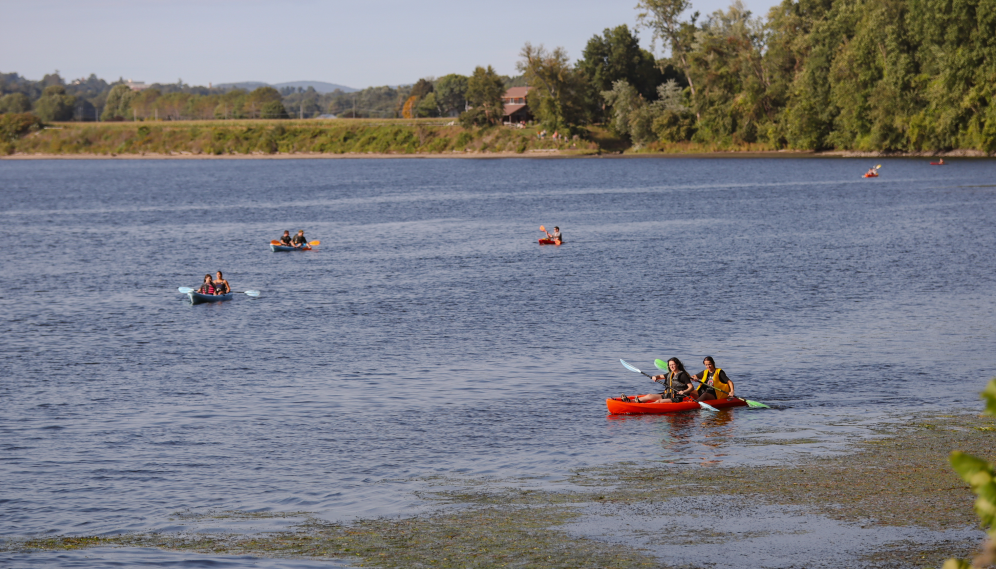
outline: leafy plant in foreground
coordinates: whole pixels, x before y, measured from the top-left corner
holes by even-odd
[[[972,490],[978,497],[974,506],[983,526],[988,529],[988,537],[982,553],[970,563],[964,560],[950,559],[944,564],[943,569],[966,569],[986,567],[996,563],[996,466],[980,458],[957,451],[953,451],[949,459],[953,468],[970,486]],[[986,413],[996,416],[996,379],[993,379],[982,393],[982,397],[987,401]]]

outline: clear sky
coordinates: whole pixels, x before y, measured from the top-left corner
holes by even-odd
[[[168,83],[181,79],[191,85],[245,81],[281,82],[303,80],[325,81],[358,88],[376,85],[413,83],[417,78],[455,73],[470,74],[477,65],[492,65],[500,73],[515,76],[519,50],[526,41],[551,47],[563,46],[577,60],[588,39],[609,27],[636,22],[635,0],[506,0],[498,2],[443,0],[424,2],[393,0],[328,1],[324,0],[0,0],[4,24],[0,39],[0,72],[16,72],[35,81],[57,69],[67,81],[94,73],[108,81],[121,77],[138,81]],[[693,9],[705,14],[729,6],[730,0],[693,0]],[[778,0],[744,0],[745,6],[763,17]],[[649,48],[649,31],[640,31],[641,44]]]

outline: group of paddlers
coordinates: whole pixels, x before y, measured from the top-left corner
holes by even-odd
[[[195,291],[201,294],[208,295],[222,295],[231,292],[230,286],[227,280],[224,279],[221,271],[217,271],[215,278],[210,274],[205,274],[202,285]]]
[[[665,391],[629,397],[624,394],[619,399],[625,402],[632,401],[638,403],[665,403],[689,401],[706,401],[718,399],[724,399],[735,396],[733,383],[722,369],[716,368],[714,360],[711,356],[705,356],[703,363],[706,369],[695,375],[689,375],[680,360],[674,356],[666,363],[670,372],[652,377],[653,381],[662,382],[665,386]]]
[[[285,230],[279,241],[281,246],[285,246],[298,248],[307,246],[308,242],[304,234],[304,230],[300,230],[292,237],[290,236],[289,231]]]

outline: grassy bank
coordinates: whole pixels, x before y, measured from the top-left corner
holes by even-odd
[[[419,120],[361,120],[300,121],[288,120],[85,123],[60,123],[33,130],[13,140],[1,143],[0,154],[99,155],[216,155],[333,154],[411,154],[499,153],[557,152],[582,154],[600,152],[597,143],[585,139],[553,141],[550,137],[538,138],[536,128],[495,127],[483,129],[467,129],[435,119]]]
[[[717,509],[681,503],[681,510],[702,519],[698,528],[686,528],[687,535],[670,535],[669,540],[702,541],[701,529],[722,518],[728,509],[762,503],[800,509],[809,514],[837,520],[871,534],[884,527],[912,527],[930,531],[979,526],[972,509],[973,495],[946,462],[951,449],[960,449],[993,460],[996,419],[971,415],[920,417],[907,425],[890,427],[880,439],[859,443],[851,454],[827,458],[802,459],[779,466],[694,468],[663,465],[615,465],[578,472],[573,480],[580,491],[555,492],[496,487],[494,481],[486,491],[470,485],[465,491],[444,491],[426,497],[440,505],[438,512],[407,518],[362,520],[351,524],[332,524],[306,517],[294,530],[264,534],[141,534],[77,537],[58,537],[2,543],[0,550],[75,549],[98,546],[138,546],[207,553],[342,559],[356,565],[390,568],[411,567],[668,567],[667,560],[658,559],[638,545],[586,538],[565,530],[563,525],[581,520],[596,507],[612,513],[623,528],[626,510],[650,505],[657,513],[665,502],[695,497],[721,497],[727,506]],[[947,557],[970,555],[980,544],[975,540],[885,543],[863,557],[863,566],[939,567]],[[750,527],[739,533],[708,537],[735,546],[737,541],[751,538]],[[204,516],[208,518],[257,518],[268,514],[224,512]],[[757,446],[793,442],[745,442]]]

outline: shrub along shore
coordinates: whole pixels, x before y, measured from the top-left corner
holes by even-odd
[[[584,156],[614,154],[634,155],[665,154],[760,153],[799,156],[813,153],[780,151],[762,143],[727,145],[686,142],[635,147],[606,128],[596,126],[577,136],[553,138],[551,132],[540,138],[541,127],[514,128],[503,126],[467,129],[447,120],[432,119],[279,120],[203,121],[158,121],[44,124],[28,116],[16,123],[8,114],[0,133],[0,157],[14,158],[105,157],[183,158],[244,157],[423,156]],[[987,156],[978,150],[954,150],[942,155]],[[829,152],[821,155],[879,155],[883,153]]]

